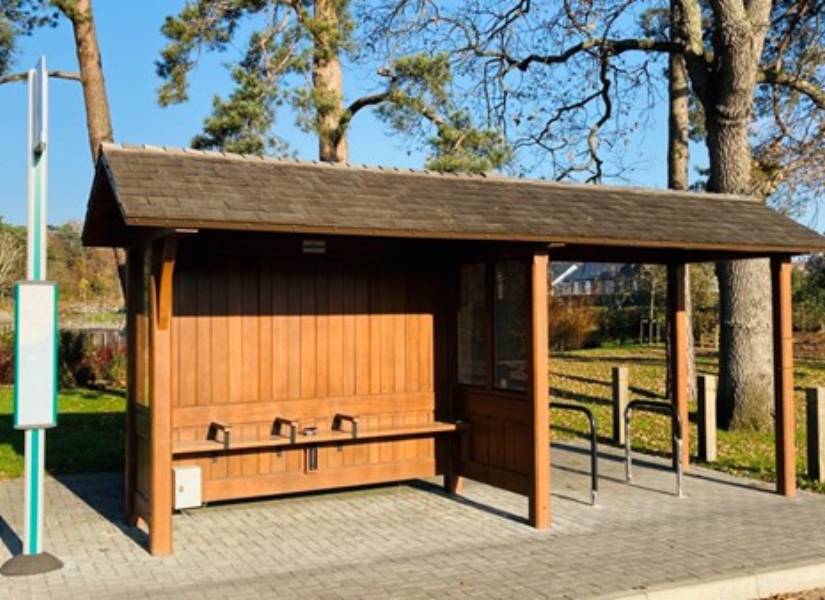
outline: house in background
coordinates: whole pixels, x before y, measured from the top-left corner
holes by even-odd
[[[552,264],[551,268],[552,294],[558,296],[588,296],[593,297],[610,296],[623,291],[635,291],[638,287],[638,279],[632,265],[617,263],[579,263],[557,262]]]

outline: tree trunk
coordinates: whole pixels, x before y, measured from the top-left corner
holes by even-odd
[[[678,190],[687,190],[689,185],[689,85],[687,67],[683,55],[673,53],[669,59],[669,123],[668,146],[668,188]],[[695,350],[689,265],[685,265],[685,304],[687,339],[687,383],[688,403],[696,400],[696,373]],[[677,8],[675,2],[671,2],[671,26],[674,31],[681,20],[676,12]],[[668,377],[671,372],[667,368]],[[668,352],[668,362],[671,357]]]
[[[341,118],[344,111],[343,104],[343,77],[338,49],[329,32],[337,31],[339,20],[339,2],[335,0],[315,0],[315,19],[326,22],[325,30],[316,36],[314,56],[313,81],[317,114],[317,126],[319,138],[319,159],[328,162],[346,162],[348,158],[348,149],[345,135],[340,130]]]
[[[71,22],[73,27],[76,52],[84,97],[88,138],[93,162],[97,161],[101,143],[113,141],[113,132],[109,106],[102,67],[102,61],[95,28],[93,11],[91,0],[76,0],[72,2],[63,1],[58,3],[58,7]],[[126,299],[126,268],[125,253],[120,249],[113,249],[113,255],[122,294]]]
[[[73,26],[77,58],[80,71],[86,111],[88,136],[93,160],[96,162],[101,143],[113,141],[113,133],[99,47],[94,22],[91,0],[76,0],[70,3],[64,2],[59,5]]]
[[[773,391],[771,301],[770,275],[768,260],[725,261],[717,265],[720,293],[720,333],[718,422],[721,427],[769,430],[771,426],[771,407]],[[751,121],[757,68],[769,15],[770,2],[759,0],[752,1],[749,11],[739,10],[741,2],[718,0],[714,9],[717,22],[713,33],[714,63],[705,100],[707,139],[710,163],[709,190],[715,192],[746,194],[752,193],[751,171],[752,156],[748,133]]]

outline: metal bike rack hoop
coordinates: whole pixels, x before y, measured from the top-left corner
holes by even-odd
[[[673,446],[672,450],[673,458],[673,468],[676,475],[676,497],[683,497],[682,487],[683,469],[681,459],[682,437],[682,425],[678,413],[672,405],[667,403],[640,399],[629,402],[624,411],[625,425],[625,453],[626,481],[632,481],[631,427],[631,414],[633,410],[669,415],[671,419]]]
[[[585,414],[589,421],[590,433],[591,476],[591,505],[595,507],[598,490],[598,445],[596,420],[591,410],[585,406],[569,403],[551,401],[549,404],[550,408],[562,410],[566,410],[578,412]]]

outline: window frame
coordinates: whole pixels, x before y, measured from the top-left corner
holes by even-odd
[[[529,340],[532,331],[531,308],[532,282],[530,272],[530,260],[523,255],[502,255],[494,258],[481,258],[477,260],[468,259],[459,261],[455,273],[456,290],[455,297],[455,309],[453,313],[455,324],[453,335],[455,350],[453,359],[455,378],[454,385],[463,389],[492,392],[498,394],[511,396],[515,399],[524,399],[528,397],[530,389],[530,374],[531,364]],[[495,277],[498,262],[517,261],[525,267],[525,283],[526,287],[525,302],[526,330],[525,359],[527,372],[527,380],[524,389],[503,388],[496,385],[495,377]],[[485,372],[485,384],[477,384],[461,382],[458,377],[458,335],[457,318],[460,301],[460,271],[463,266],[483,263],[485,267]]]
[[[489,287],[490,279],[490,261],[482,260],[464,261],[460,262],[455,272],[456,290],[455,298],[456,302],[455,310],[453,315],[455,320],[454,340],[455,346],[455,384],[465,388],[476,389],[489,389],[493,374],[491,373],[490,354],[492,345],[490,324],[491,320],[491,312]],[[478,383],[461,381],[460,377],[459,350],[458,312],[461,304],[461,268],[469,267],[474,265],[482,265],[484,272],[484,288],[482,297],[484,302],[484,319],[483,323],[484,339],[484,346],[482,354],[484,365],[484,383]]]
[[[490,365],[491,377],[491,389],[500,392],[523,395],[528,393],[530,384],[530,361],[529,350],[530,344],[528,339],[531,334],[531,321],[530,304],[531,290],[530,267],[529,263],[523,259],[514,257],[503,257],[492,262],[491,293],[492,297],[491,312],[491,325],[492,329]],[[524,363],[526,375],[523,389],[509,388],[499,386],[496,377],[497,358],[496,331],[496,319],[495,302],[496,270],[501,263],[513,262],[519,264],[523,270],[524,280],[524,299],[521,308],[524,312],[525,328],[524,337],[525,341],[524,348]]]

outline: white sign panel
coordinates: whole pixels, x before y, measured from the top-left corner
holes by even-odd
[[[16,354],[14,400],[15,415],[14,426],[19,429],[43,428],[56,426],[57,376],[57,286],[51,282],[26,281],[15,284],[15,346]]]

